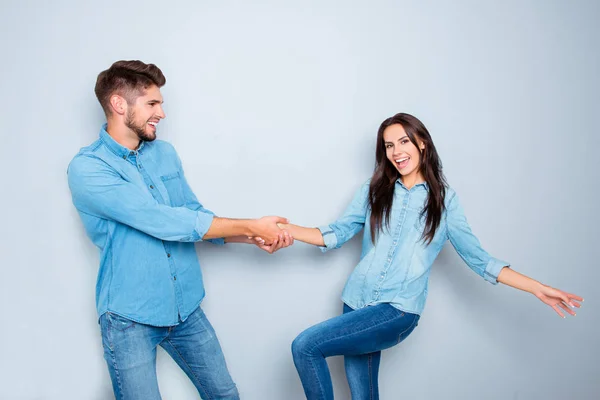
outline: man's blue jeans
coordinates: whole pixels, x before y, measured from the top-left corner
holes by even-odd
[[[326,361],[326,357],[340,355],[344,355],[346,374],[351,391],[352,399],[361,400],[365,399],[378,400],[378,373],[381,354],[381,350],[394,346],[406,338],[417,325],[420,316],[401,311],[388,304],[381,304],[374,306],[370,306],[354,311],[344,304],[344,314],[311,327],[300,334],[291,345],[295,365],[300,377],[307,399],[312,400],[333,400],[333,390],[330,374]]]
[[[236,386],[228,371],[222,351],[214,330],[204,313],[200,307],[186,319],[186,321],[171,327],[157,327],[140,324],[110,312],[103,314],[100,318],[100,322],[105,358],[107,362],[115,396],[119,400],[161,400],[156,373],[156,350],[158,345],[164,348],[183,370],[193,382],[203,400],[221,399],[238,400],[239,396]]]

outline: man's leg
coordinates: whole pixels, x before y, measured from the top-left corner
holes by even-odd
[[[165,349],[191,379],[203,400],[238,400],[239,396],[237,388],[228,371],[223,353],[213,328],[203,311],[199,308],[189,316],[186,321],[170,329],[170,333],[160,345]]]
[[[117,400],[161,400],[156,374],[156,348],[165,336],[167,328],[159,328],[137,323],[109,312],[101,316],[100,321],[104,351],[104,357],[107,362],[115,396]]]

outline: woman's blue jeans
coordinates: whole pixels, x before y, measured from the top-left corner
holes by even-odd
[[[344,304],[344,314],[311,327],[300,334],[292,344],[293,358],[308,400],[333,400],[333,389],[329,371],[325,358],[331,356],[344,355],[345,369],[353,400],[378,400],[378,372],[382,350],[394,346],[406,338],[417,325],[420,316],[399,310],[388,304],[381,304],[354,310]]]

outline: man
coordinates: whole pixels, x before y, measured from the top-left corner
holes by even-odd
[[[157,126],[165,116],[160,89],[167,81],[158,67],[139,61],[119,61],[98,75],[95,91],[108,121],[101,129],[99,139],[79,152],[69,164],[68,179],[74,205],[79,213],[89,237],[100,250],[100,263],[96,291],[96,301],[106,358],[116,399],[160,399],[156,375],[156,349],[159,344],[168,352],[191,379],[203,399],[239,399],[238,391],[228,371],[222,351],[213,329],[199,305],[205,294],[194,242],[203,240],[218,244],[229,242],[253,243],[270,253],[293,243],[293,239],[276,225],[287,221],[279,217],[266,217],[255,220],[240,220],[219,218],[200,204],[186,181],[180,160],[174,148],[165,141],[155,141]]]

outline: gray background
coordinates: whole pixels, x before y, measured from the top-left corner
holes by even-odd
[[[2,2],[0,12],[1,212],[0,399],[109,399],[112,395],[95,314],[94,291],[98,258],[70,201],[65,167],[79,148],[94,141],[104,117],[92,91],[97,74],[117,59],[139,59],[157,64],[169,79],[163,90],[167,119],[159,126],[159,136],[177,146],[190,183],[203,203],[223,217],[253,217],[277,213],[309,227],[331,222],[341,214],[357,188],[372,173],[376,130],[383,119],[403,110],[421,118],[432,133],[451,185],[458,191],[474,230],[491,254],[510,261],[517,270],[551,285],[583,295],[587,301],[577,317],[564,320],[532,296],[506,287],[493,287],[469,271],[449,245],[434,264],[428,303],[419,327],[402,345],[384,352],[380,379],[382,399],[594,399],[600,397],[597,293],[599,248],[596,209],[600,166],[595,118],[600,108],[599,2],[593,1],[474,1],[440,1],[186,2]],[[304,243],[271,256],[251,246],[233,245],[223,248],[198,244],[208,295],[203,305],[219,336],[232,374],[244,399],[303,399],[303,395],[288,347],[299,331],[341,312],[339,293],[360,255],[358,237],[341,249],[324,255]],[[159,384],[165,399],[197,399],[192,384],[161,349],[158,358]],[[340,357],[329,360],[337,399],[350,398]]]

